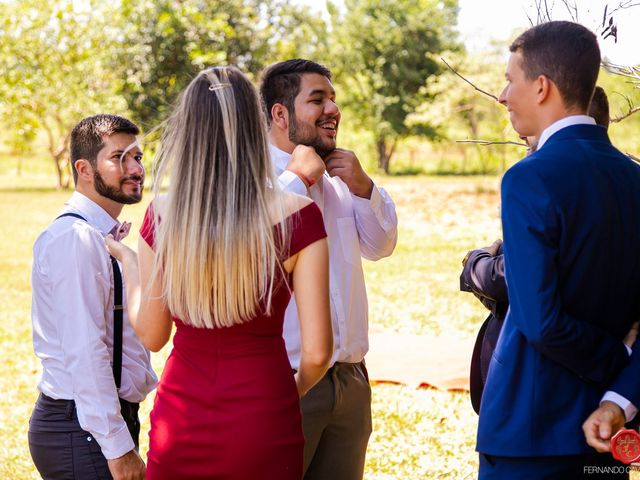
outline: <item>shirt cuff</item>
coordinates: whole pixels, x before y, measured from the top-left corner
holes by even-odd
[[[302,180],[294,173],[288,170],[284,170],[278,177],[278,183],[281,189],[290,192],[296,193],[304,196],[308,196],[308,192],[306,186]]]
[[[125,423],[122,429],[113,434],[100,438],[96,438],[104,456],[108,460],[119,458],[135,448],[135,444]]]
[[[620,407],[623,411],[625,415],[626,422],[631,421],[636,415],[638,411],[635,405],[628,400],[624,397],[612,391],[607,391],[602,398],[601,403],[605,401],[610,401],[614,403]]]

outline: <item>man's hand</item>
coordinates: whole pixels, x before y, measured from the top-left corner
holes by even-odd
[[[124,455],[115,459],[107,460],[109,470],[114,480],[144,480],[145,476],[146,468],[144,463],[136,450],[132,450]]]
[[[626,345],[630,348],[632,348],[634,343],[635,342],[638,335],[639,325],[640,327],[640,322],[636,320],[632,325],[629,331],[623,340]]]
[[[613,435],[624,426],[625,421],[625,417],[624,413],[620,407],[614,403],[609,401],[603,401],[600,407],[592,413],[582,426],[587,444],[600,453],[611,451],[610,440]]]
[[[292,156],[286,168],[287,170],[291,171],[300,177],[307,187],[316,183],[321,177],[325,170],[325,164],[313,147],[298,144],[292,152]]]
[[[347,150],[338,148],[325,157],[326,169],[329,175],[339,177],[347,186],[351,192],[357,196],[368,199],[371,198],[373,187],[373,181],[367,176],[354,152]]]
[[[503,243],[501,239],[497,239],[499,240],[494,241],[490,246],[481,248],[481,250],[483,250],[488,253],[493,257],[497,256],[499,249]]]

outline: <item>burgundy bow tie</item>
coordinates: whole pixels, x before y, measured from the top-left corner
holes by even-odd
[[[116,225],[110,232],[116,241],[120,241],[126,237],[129,233],[131,225],[131,223],[127,222],[123,222]]]

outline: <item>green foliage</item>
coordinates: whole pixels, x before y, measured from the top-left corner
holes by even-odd
[[[454,29],[457,12],[457,1],[413,0],[345,0],[344,9],[332,6],[332,21],[333,37],[339,39],[334,49],[334,68],[337,83],[340,87],[339,100],[342,107],[351,111],[359,126],[374,133],[379,159],[379,166],[388,172],[390,159],[396,140],[411,133],[433,135],[433,131],[428,124],[407,124],[406,118],[426,98],[423,87],[427,79],[440,73],[441,67],[437,59],[439,52],[457,47]]]
[[[177,95],[197,72],[206,66],[218,64],[236,64],[255,79],[263,66],[286,56],[305,55],[314,58],[326,58],[327,28],[320,16],[313,17],[302,7],[287,0],[224,0],[213,2],[202,0],[155,0],[123,0],[116,2],[61,0],[5,0],[0,11],[0,119],[7,128],[3,136],[4,143],[14,152],[28,152],[41,131],[56,172],[58,188],[69,186],[68,144],[71,128],[83,117],[101,112],[116,113],[131,117],[146,131],[156,127],[166,118]]]
[[[47,149],[56,168],[58,188],[69,183],[68,142],[71,127],[84,116],[99,111],[123,112],[127,107],[118,96],[113,95],[114,75],[105,67],[115,39],[103,2],[93,0],[80,3],[71,1],[46,2],[39,0],[6,1],[0,12],[0,116],[4,125],[10,125],[11,143],[24,151],[36,135],[35,130],[40,129],[46,133]]]
[[[371,329],[379,332],[384,329],[423,334],[458,334],[469,338],[484,317],[484,309],[471,295],[458,292],[459,261],[469,247],[488,243],[499,233],[497,229],[495,179],[469,179],[391,178],[375,180],[389,191],[397,203],[400,222],[399,244],[393,256],[378,262],[365,262],[364,267],[369,292]],[[30,458],[26,438],[29,416],[36,398],[40,364],[33,353],[31,334],[29,277],[33,242],[42,229],[53,219],[70,194],[45,188],[46,178],[36,183],[33,175],[17,181],[10,171],[13,160],[0,157],[0,223],[10,226],[0,247],[0,294],[4,300],[0,307],[0,389],[5,393],[0,398],[0,423],[3,429],[3,442],[0,448],[0,479],[20,480],[39,478]],[[371,480],[387,480],[463,478],[474,473],[478,458],[473,450],[476,417],[470,408],[466,394],[427,390],[395,385],[374,385],[372,391],[374,428],[368,450],[365,477]],[[153,404],[153,394],[141,406],[141,454],[145,457],[148,450],[149,413]],[[146,203],[150,200],[148,194],[140,205],[125,206],[122,217],[139,227]],[[168,345],[159,353],[151,355],[154,367],[159,374],[171,349]],[[135,247],[137,234],[135,227],[125,243]],[[31,163],[45,169],[45,163],[35,159]]]
[[[114,68],[121,73],[120,93],[125,97],[135,120],[146,130],[154,128],[166,118],[179,92],[183,90],[197,72],[211,65],[231,64],[237,66],[255,79],[267,64],[285,57],[304,55],[314,57],[317,50],[323,46],[327,26],[321,19],[309,19],[308,12],[286,0],[225,0],[213,2],[205,0],[186,0],[179,2],[164,0],[149,2],[145,0],[124,0],[121,23],[125,26],[123,38],[124,51],[115,60]]]
[[[623,117],[628,113],[631,107],[640,105],[640,89],[637,84],[632,83],[627,78],[609,73],[602,69],[597,83],[602,86],[607,94],[610,106],[610,115],[612,119]],[[637,133],[640,129],[640,111],[629,116],[618,122],[612,122],[609,127],[609,135],[613,143],[621,150],[626,153],[630,153],[637,157],[640,157],[640,148],[637,141]]]
[[[522,157],[525,153],[524,147],[505,144],[500,142],[520,142],[518,136],[511,126],[506,109],[489,95],[498,97],[504,86],[505,53],[509,49],[504,45],[496,43],[491,50],[480,55],[470,55],[465,52],[448,52],[442,56],[454,71],[449,69],[440,76],[429,79],[426,89],[431,100],[423,103],[408,119],[408,123],[423,122],[433,125],[437,133],[434,143],[429,150],[431,155],[439,157],[436,166],[425,170],[435,173],[484,174],[501,172],[505,170],[509,163]],[[455,143],[455,141],[481,140],[498,143],[491,145],[482,145],[470,143]],[[460,77],[462,76],[485,93],[480,92]]]

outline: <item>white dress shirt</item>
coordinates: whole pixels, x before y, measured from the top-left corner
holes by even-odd
[[[572,115],[563,118],[555,122],[543,130],[538,143],[537,150],[540,150],[551,136],[564,128],[575,125],[587,124],[588,125],[596,125],[595,121],[592,117],[585,115]],[[607,391],[600,402],[607,400],[618,405],[623,411],[627,421],[633,420],[638,411],[634,404],[624,397],[613,391]],[[631,349],[625,345],[630,356],[631,354]]]
[[[53,221],[35,242],[33,250],[32,285],[32,315],[34,351],[41,361],[43,370],[38,387],[41,392],[54,399],[71,399],[75,401],[78,419],[82,428],[94,436],[107,459],[118,458],[135,447],[120,411],[119,397],[130,402],[141,402],[156,385],[157,378],[150,365],[150,354],[140,343],[129,323],[124,292],[122,367],[121,389],[117,392],[112,370],[113,336],[113,271],[109,255],[105,248],[104,237],[118,224],[106,211],[84,195],[75,191],[61,213],[73,212],[85,218],[86,222],[73,217],[66,217]]]
[[[328,238],[330,271],[330,302],[334,341],[334,351],[331,363],[340,362],[356,363],[362,361],[368,350],[368,306],[361,257],[371,260],[376,260],[390,255],[394,250],[397,239],[397,218],[393,201],[383,189],[374,186],[370,200],[352,195],[345,183],[339,177],[331,177],[325,172],[319,181],[308,190],[300,178],[292,172],[285,170],[291,155],[270,144],[270,153],[277,174],[280,187],[284,190],[310,197],[321,209]],[[294,294],[285,313],[284,336],[292,368],[298,369],[300,358],[300,328]]]

